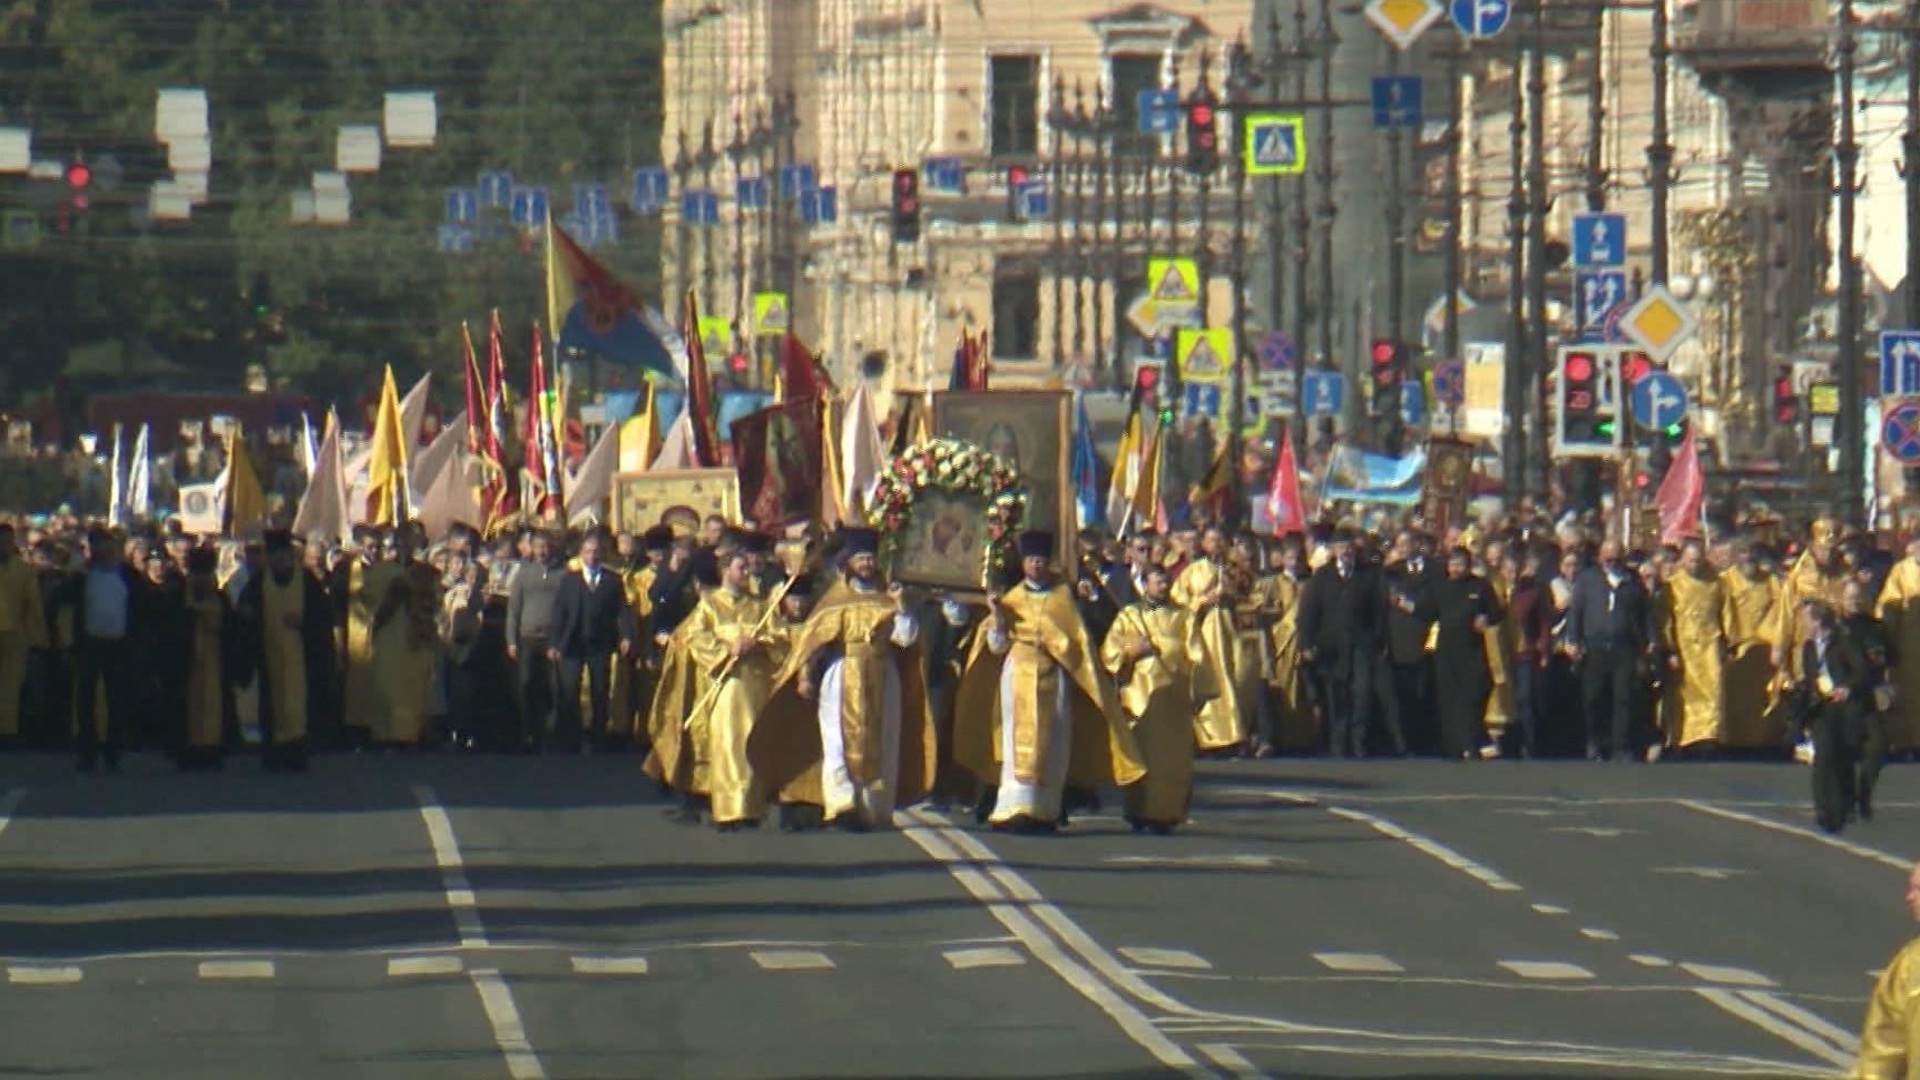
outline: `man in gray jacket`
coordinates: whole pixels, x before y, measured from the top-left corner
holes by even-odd
[[[522,721],[524,744],[529,751],[537,752],[552,736],[557,718],[558,686],[555,666],[549,655],[549,627],[555,599],[567,570],[555,557],[551,538],[543,532],[535,532],[530,539],[529,557],[515,573],[509,595],[505,637],[509,660],[516,665],[516,682]]]

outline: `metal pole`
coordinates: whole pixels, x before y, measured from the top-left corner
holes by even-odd
[[[1388,129],[1387,198],[1389,256],[1387,300],[1388,310],[1387,326],[1389,338],[1397,344],[1405,344],[1404,296],[1406,268],[1405,201],[1407,192],[1404,174],[1404,150],[1403,129],[1396,125]],[[1398,76],[1402,68],[1400,50],[1389,43],[1386,70],[1389,78]],[[1397,401],[1389,404],[1397,416],[1399,405]]]
[[[1525,422],[1528,394],[1528,369],[1525,362],[1526,332],[1526,250],[1524,241],[1527,210],[1524,177],[1525,160],[1526,104],[1521,67],[1525,56],[1523,36],[1516,34],[1511,78],[1509,140],[1510,185],[1507,204],[1509,263],[1509,326],[1503,370],[1503,478],[1511,490],[1524,490],[1527,449]]]
[[[1447,57],[1447,86],[1449,115],[1446,139],[1447,167],[1445,184],[1446,242],[1444,265],[1443,350],[1445,359],[1458,362],[1462,359],[1460,316],[1458,300],[1462,285],[1462,193],[1460,187],[1460,153],[1462,141],[1463,103],[1461,91],[1462,71],[1469,46],[1463,37]],[[1458,434],[1461,407],[1453,406],[1449,408],[1451,432]]]
[[[1844,487],[1839,502],[1856,522],[1864,522],[1862,500],[1864,476],[1863,408],[1858,349],[1861,318],[1861,274],[1854,241],[1857,191],[1856,176],[1859,153],[1855,127],[1855,55],[1854,0],[1840,0],[1837,56],[1840,82],[1840,131],[1835,151],[1839,191],[1839,321],[1835,368],[1840,392],[1840,413],[1836,420],[1835,438],[1839,441],[1840,478]]]
[[[1653,0],[1651,57],[1653,69],[1652,94],[1652,142],[1647,148],[1651,205],[1650,233],[1652,246],[1651,275],[1653,285],[1665,286],[1669,272],[1668,208],[1674,153],[1669,134],[1668,69],[1670,56],[1668,0]]]
[[[1607,13],[1603,8],[1596,23],[1588,107],[1588,140],[1586,170],[1586,201],[1588,211],[1597,213],[1606,209],[1608,176],[1604,155],[1604,127],[1607,114],[1604,97],[1605,81],[1605,45],[1607,26]],[[1665,91],[1655,91],[1663,97]]]
[[[1318,314],[1321,361],[1339,371],[1345,367],[1337,362],[1334,351],[1335,287],[1334,262],[1334,228],[1338,207],[1335,200],[1334,181],[1335,123],[1332,109],[1322,109],[1320,118],[1319,165],[1316,174],[1320,188],[1319,214],[1322,231],[1320,249]],[[1338,40],[1334,30],[1332,0],[1320,0],[1318,44],[1320,50],[1319,93],[1321,101],[1332,101],[1333,57]],[[1350,400],[1357,401],[1359,394],[1350,394]]]
[[[1920,319],[1920,0],[1908,0],[1904,36],[1907,58],[1907,118],[1903,140],[1904,158],[1902,174],[1905,185],[1908,247],[1905,289],[1908,326]]]
[[[1292,288],[1295,391],[1294,432],[1297,450],[1302,453],[1307,442],[1304,379],[1307,368],[1309,321],[1308,276],[1312,268],[1312,220],[1308,179],[1303,173],[1292,185],[1293,204],[1292,209],[1293,244],[1297,262],[1291,281]],[[1296,0],[1294,15],[1295,29],[1293,54],[1295,98],[1303,100],[1307,97],[1310,55],[1307,6],[1304,0]],[[1277,205],[1280,200],[1280,181],[1275,177],[1272,182],[1272,197]],[[1281,258],[1281,249],[1277,245],[1272,249],[1276,268]],[[1276,303],[1276,327],[1280,326]]]
[[[1545,229],[1551,205],[1545,148],[1546,76],[1545,3],[1535,4],[1532,26],[1533,45],[1529,59],[1527,86],[1530,108],[1528,185],[1531,215],[1528,231],[1528,344],[1526,352],[1527,391],[1532,401],[1528,459],[1531,467],[1529,489],[1537,498],[1544,499],[1548,493],[1551,456],[1548,444],[1547,398],[1537,374],[1545,371],[1547,351]]]

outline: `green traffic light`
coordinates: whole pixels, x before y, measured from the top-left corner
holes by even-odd
[[[1665,429],[1665,435],[1669,438],[1679,438],[1682,434],[1683,428],[1681,424],[1677,423],[1669,425]]]
[[[1614,431],[1614,422],[1611,420],[1603,420],[1596,423],[1595,430],[1598,435],[1610,437]]]

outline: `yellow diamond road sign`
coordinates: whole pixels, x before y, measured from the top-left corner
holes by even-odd
[[[1370,0],[1364,10],[1366,18],[1401,51],[1406,50],[1445,13],[1444,5],[1438,0]]]
[[[1632,341],[1640,346],[1657,362],[1664,362],[1698,330],[1698,320],[1689,308],[1670,294],[1664,286],[1654,285],[1621,317],[1620,328]]]

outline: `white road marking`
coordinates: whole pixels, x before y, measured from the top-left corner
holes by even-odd
[[[647,957],[606,957],[576,956],[571,958],[571,966],[574,973],[580,975],[645,975],[650,971]]]
[[[433,850],[449,909],[454,919],[462,948],[487,948],[489,943],[451,820],[431,787],[416,784],[412,789]],[[477,969],[469,973],[489,1021],[496,1044],[514,1080],[545,1080],[546,1072],[528,1039],[510,990],[497,969]],[[452,963],[457,972],[464,962],[459,956],[427,958]],[[389,971],[392,975],[394,961],[389,962]]]
[[[1560,906],[1542,903],[1536,903],[1531,905],[1532,910],[1542,915],[1557,916],[1569,914],[1569,909]]]
[[[77,966],[9,966],[8,971],[8,983],[19,985],[58,985],[78,983],[83,979],[82,969]]]
[[[1544,818],[1559,816],[1570,816],[1585,813],[1583,809],[1514,808],[1497,808],[1491,812],[1499,814]]]
[[[1120,947],[1119,953],[1135,963],[1143,966],[1189,970],[1211,970],[1212,966],[1210,962],[1194,953],[1185,950],[1142,947]]]
[[[1671,961],[1657,955],[1636,953],[1629,956],[1630,961],[1642,966],[1652,968],[1663,968],[1673,966]]]
[[[1001,866],[994,852],[929,810],[905,810],[903,835],[948,869],[949,873],[1040,961],[1077,992],[1105,1013],[1125,1034],[1163,1064],[1194,1076],[1215,1076],[1181,1046],[1158,1029],[1145,1013],[1122,996],[1121,989],[1141,1000],[1170,1005],[1168,1011],[1184,1013],[1193,1011],[1126,972],[1123,966],[1014,873]],[[1068,956],[1062,942],[1094,963],[1096,956],[1105,956],[1101,974]],[[1041,920],[1058,929],[1063,924],[1078,933],[1071,937],[1064,933],[1059,943],[1040,926]],[[971,864],[976,859],[989,870],[984,871]]]
[[[949,950],[942,955],[954,970],[969,970],[992,967],[1021,966],[1026,963],[1025,958],[1014,949],[1000,946]]]
[[[1680,969],[1702,980],[1720,985],[1754,987],[1776,987],[1778,983],[1767,976],[1750,970],[1736,967],[1688,962],[1679,963]]]
[[[1716,988],[1697,988],[1696,994],[1732,1015],[1769,1032],[1811,1054],[1841,1068],[1849,1068],[1855,1064],[1855,1055],[1841,1050],[1797,1024],[1791,1023],[1752,1003],[1733,991]]]
[[[1748,875],[1754,872],[1744,869],[1696,866],[1668,867],[1652,868],[1650,872],[1664,874],[1693,876],[1705,880],[1724,881],[1739,875]]]
[[[1415,1045],[1395,1044],[1380,1047],[1331,1044],[1327,1041],[1298,1038],[1273,1041],[1273,1032],[1253,1031],[1229,1033],[1269,1036],[1260,1042],[1240,1042],[1241,1046],[1260,1049],[1383,1058],[1400,1065],[1415,1060],[1434,1060],[1458,1067],[1459,1061],[1483,1061],[1514,1065],[1550,1065],[1598,1070],[1604,1075],[1620,1075],[1625,1071],[1695,1078],[1708,1075],[1739,1077],[1804,1077],[1810,1080],[1831,1080],[1832,1070],[1799,1064],[1735,1055],[1722,1056],[1613,1047],[1584,1047],[1550,1043],[1505,1043],[1498,1041],[1437,1038],[1422,1039]]]
[[[1504,960],[1497,964],[1519,977],[1527,979],[1564,981],[1573,980],[1588,980],[1594,978],[1593,973],[1585,968],[1570,963],[1546,961]]]
[[[528,1040],[523,1023],[512,996],[499,972],[493,969],[479,969],[470,973],[470,978],[478,993],[492,1029],[496,1044],[504,1057],[512,1080],[546,1080],[547,1073]]]
[[[1211,1061],[1225,1070],[1236,1080],[1267,1080],[1267,1076],[1250,1060],[1230,1045],[1217,1043],[1198,1044],[1197,1049]]]
[[[27,793],[26,789],[10,789],[0,796],[0,832],[4,832],[10,823]]]
[[[274,979],[276,972],[275,962],[271,960],[217,960],[200,962],[197,967],[198,977],[204,979]]]
[[[418,957],[394,957],[388,960],[387,971],[388,977],[406,977],[457,974],[464,970],[464,960],[458,956],[422,956]]]
[[[1835,1047],[1850,1054],[1858,1054],[1859,1040],[1855,1034],[1832,1023],[1824,1018],[1768,991],[1747,990],[1737,992],[1740,997],[1833,1043]]]
[[[1268,869],[1281,865],[1305,865],[1305,860],[1293,857],[1264,854],[1232,854],[1202,855],[1180,856],[1146,855],[1109,856],[1102,861],[1108,864],[1147,867],[1162,867],[1204,869]]]
[[[1595,928],[1581,928],[1581,935],[1593,940],[1614,942],[1620,940],[1619,933],[1608,930]]]
[[[833,969],[836,965],[826,954],[816,951],[794,950],[751,951],[750,956],[762,970],[818,970]]]
[[[1810,840],[1904,872],[1911,869],[1914,860],[1805,828],[1794,826],[1755,814],[1689,799],[1676,800],[1676,804],[1694,811],[1735,821]]]
[[[1328,807],[1327,812],[1344,819],[1365,824],[1384,835],[1402,841],[1453,869],[1460,871],[1497,891],[1520,891],[1520,887],[1491,869],[1432,839],[1413,832],[1385,819],[1366,812],[1340,807]]]
[[[1625,835],[1636,834],[1638,830],[1615,827],[1577,826],[1555,827],[1549,831],[1556,833],[1580,833],[1596,838],[1615,838]]]
[[[1312,953],[1314,960],[1330,970],[1349,973],[1391,974],[1405,972],[1404,967],[1384,955],[1375,954],[1338,952]]]

